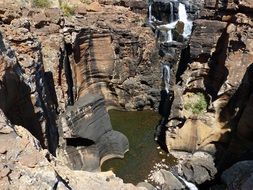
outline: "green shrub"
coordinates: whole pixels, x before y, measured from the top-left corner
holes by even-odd
[[[74,15],[75,11],[75,7],[74,6],[64,2],[62,3],[61,4],[61,9],[63,12],[65,16],[67,16]]]
[[[193,96],[192,99],[194,99],[193,101],[185,104],[184,107],[187,110],[192,110],[190,111],[194,114],[200,114],[204,112],[207,108],[208,105],[204,94],[200,92],[199,92]]]
[[[51,4],[49,0],[32,0],[32,5],[35,7],[43,8],[47,8],[50,7]]]
[[[87,4],[91,4],[92,2],[92,0],[81,0],[82,3]]]

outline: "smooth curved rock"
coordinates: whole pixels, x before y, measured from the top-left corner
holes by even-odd
[[[61,117],[62,131],[62,138],[74,138],[79,137],[89,139],[97,142],[100,137],[104,134],[112,130],[112,127],[110,121],[109,115],[106,110],[103,96],[95,94],[89,94],[82,97],[72,106],[68,106],[65,112]]]
[[[74,171],[70,169],[58,159],[49,154],[47,150],[43,150],[38,140],[33,137],[26,129],[20,126],[11,125],[0,108],[0,185],[2,190],[13,189],[50,189],[61,190],[74,189],[78,190],[85,189],[118,190],[118,189],[127,190],[147,190],[143,187],[136,187],[131,184],[124,184],[122,179],[118,178],[111,172],[94,173],[83,171]]]
[[[58,154],[70,168],[77,170],[95,171],[99,171],[101,166],[105,160],[117,157],[124,158],[124,153],[128,151],[129,147],[129,143],[127,137],[123,134],[117,131],[113,131],[108,113],[105,106],[105,102],[103,96],[96,94],[89,94],[82,97],[72,106],[67,107],[66,111],[61,117],[61,127],[59,131],[60,135],[60,143],[61,147]],[[82,144],[82,139],[87,139],[91,140],[93,145],[88,144],[84,141]]]

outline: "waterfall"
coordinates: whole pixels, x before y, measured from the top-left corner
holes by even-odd
[[[183,178],[179,176],[178,176],[185,184],[190,190],[198,190],[198,189],[194,184],[187,181]]]
[[[164,25],[159,25],[158,24],[157,29],[161,30],[166,31],[167,35],[167,38],[166,43],[173,42],[172,30],[176,27],[177,22],[180,21],[184,23],[184,29],[183,34],[182,34],[184,38],[188,38],[190,36],[192,28],[192,21],[188,20],[188,18],[185,5],[181,3],[179,3],[178,11],[179,19],[173,22],[174,17],[173,12],[173,4],[171,1],[170,6],[170,20],[173,21],[169,23]],[[150,7],[149,9],[151,9]],[[150,16],[152,17],[152,15]],[[150,19],[152,20],[152,18]]]
[[[161,30],[166,31],[167,35],[167,39],[166,42],[171,42],[173,41],[172,30],[173,29],[174,29],[177,23],[178,22],[174,22],[164,25],[157,26],[158,29]]]
[[[183,35],[186,39],[191,33],[192,27],[192,21],[189,21],[188,18],[186,10],[185,5],[181,3],[179,3],[178,13],[179,15],[179,21],[182,21],[184,24],[184,30]]]
[[[149,15],[148,20],[150,24],[152,21],[152,4],[149,4],[148,11]]]
[[[174,20],[174,13],[173,4],[174,3],[170,2],[170,21],[173,22]]]
[[[165,85],[165,89],[168,95],[169,92],[169,88],[170,76],[170,66],[168,65],[163,65],[163,73],[162,77]]]
[[[167,41],[168,43],[173,41],[173,38],[171,29],[170,28],[167,32]]]

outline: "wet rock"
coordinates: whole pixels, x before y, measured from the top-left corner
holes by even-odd
[[[150,184],[146,182],[141,182],[137,184],[137,187],[144,187],[148,190],[156,190],[156,188]]]
[[[184,184],[175,176],[170,172],[169,171],[161,170],[162,175],[164,176],[164,180],[165,184],[162,185],[162,189],[166,190],[175,189],[175,190],[184,189],[186,188]]]
[[[96,141],[104,134],[111,130],[111,125],[109,115],[106,110],[104,102],[103,97],[98,95],[92,94],[88,94],[77,101],[74,105],[67,108],[65,113],[62,117],[62,129],[63,133],[61,137],[66,138],[80,137],[90,139]]]

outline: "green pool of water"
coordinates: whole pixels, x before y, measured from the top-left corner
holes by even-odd
[[[112,170],[116,175],[124,180],[124,182],[136,184],[147,179],[150,172],[153,168],[155,164],[161,162],[166,164],[170,166],[175,164],[175,160],[172,156],[168,156],[165,152],[160,149],[157,149],[158,146],[154,140],[154,128],[158,123],[160,118],[159,114],[152,111],[126,112],[113,110],[110,110],[109,113],[113,129],[121,132],[126,135],[129,141],[130,147],[129,152],[126,153],[124,159],[118,159],[118,158],[105,161],[101,167],[102,171]]]

